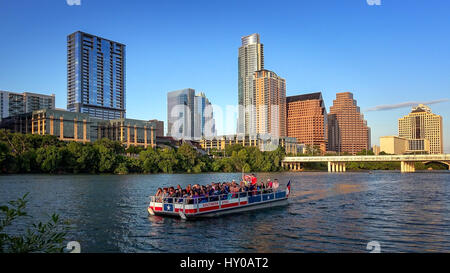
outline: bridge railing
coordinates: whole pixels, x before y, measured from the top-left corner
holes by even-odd
[[[285,157],[283,162],[287,163],[292,162],[356,162],[360,161],[364,162],[371,161],[398,161],[396,162],[405,161],[450,161],[450,154],[443,154],[439,155],[378,155],[380,156],[371,155],[363,156],[365,155],[349,156],[316,156],[294,157]]]

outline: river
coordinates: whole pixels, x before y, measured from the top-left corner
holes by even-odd
[[[0,176],[0,205],[30,192],[27,210],[36,220],[47,220],[50,213],[57,213],[71,224],[67,239],[79,241],[83,252],[367,252],[366,247],[370,241],[377,241],[381,247],[381,252],[450,252],[450,172],[420,172],[408,174],[381,172],[341,173],[307,172],[301,173],[258,173],[259,179],[278,178],[283,186],[291,179],[292,189],[289,206],[225,216],[220,218],[184,221],[174,218],[150,217],[147,212],[148,196],[154,193],[158,187],[199,183],[203,184],[240,178],[240,173],[131,175],[120,176],[108,175],[18,175]],[[19,232],[31,224],[27,220],[12,228]]]

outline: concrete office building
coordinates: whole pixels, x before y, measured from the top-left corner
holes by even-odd
[[[31,133],[41,135],[51,135],[55,136],[62,141],[72,141],[84,143],[93,142],[102,138],[107,138],[114,141],[119,141],[126,146],[140,146],[146,148],[156,146],[156,137],[154,130],[156,124],[151,122],[139,120],[129,119],[104,120],[98,118],[94,118],[85,113],[77,113],[60,110],[53,110],[45,109],[32,112],[32,120]]]
[[[327,138],[327,113],[324,101],[323,100],[321,92],[306,94],[294,96],[290,96],[286,98],[287,119],[287,136],[296,138],[298,142],[306,145],[319,148],[324,153],[326,152]]]
[[[338,153],[346,153],[355,154],[364,150],[369,150],[371,146],[370,134],[370,128],[368,127],[363,115],[361,113],[356,101],[353,98],[353,94],[349,92],[336,93],[336,100],[333,101],[333,106],[330,107],[330,111],[328,115],[328,150]]]
[[[5,91],[0,90],[0,121],[5,118],[24,114],[33,112],[33,111],[41,109],[55,109],[55,94],[48,95],[26,92],[20,93]]]
[[[254,73],[264,69],[264,55],[263,44],[260,43],[260,38],[259,34],[252,34],[241,38],[242,43],[238,53],[238,101],[239,109],[238,126],[237,130],[238,134],[249,134],[254,133],[252,129],[256,121],[256,116],[254,113],[254,94],[253,81]]]
[[[261,70],[254,73],[253,82],[255,113],[256,120],[254,131],[250,130],[250,135],[255,134],[267,134],[273,137],[286,137],[286,81],[271,71],[267,70]]]
[[[398,131],[399,136],[408,139],[409,143],[408,149],[410,152],[427,150],[431,154],[443,154],[443,127],[442,116],[435,114],[433,114],[428,106],[420,104],[418,106],[413,108],[411,112],[398,120]],[[429,143],[429,148],[427,148],[425,138]]]
[[[408,140],[405,138],[400,137],[396,136],[382,136],[384,137],[380,137],[380,151],[384,152],[388,154],[393,154],[400,155],[406,153],[406,152],[408,148]]]
[[[92,117],[103,119],[112,119],[125,118],[126,107],[125,94],[126,96],[125,83],[125,45],[120,43],[82,32],[78,31],[67,36],[67,109],[72,112],[85,113]]]
[[[430,142],[426,139],[415,139],[409,140],[405,138],[396,136],[384,136],[380,138],[380,150],[388,154],[394,154],[398,155],[405,154],[428,154],[430,149]]]

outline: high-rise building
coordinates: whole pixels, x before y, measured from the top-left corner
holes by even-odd
[[[323,100],[321,92],[286,97],[287,119],[287,137],[295,137],[299,143],[318,148],[324,153],[326,152],[327,136],[327,113],[324,101]]]
[[[443,154],[443,132],[442,117],[436,114],[433,114],[428,106],[420,104],[412,109],[411,113],[399,119],[398,122],[399,137],[407,138],[408,142],[408,148],[409,152],[422,151],[429,147],[429,154]]]
[[[194,134],[194,117],[192,114],[192,109],[194,109],[194,105],[195,89],[183,89],[181,90],[172,91],[167,94],[167,123],[168,127],[167,136],[171,136],[178,139],[192,139]]]
[[[252,35],[245,36],[241,38],[242,44],[239,49],[238,58],[238,100],[239,108],[238,129],[238,133],[243,134],[251,134],[251,128],[256,122],[256,117],[254,114],[254,95],[253,80],[254,72],[264,69],[264,61],[263,44],[260,43],[260,38],[259,34],[250,34]]]
[[[168,131],[167,135],[177,139],[194,140],[199,140],[203,137],[215,136],[215,122],[213,116],[213,112],[212,105],[203,93],[195,95],[195,89],[183,89],[174,91],[168,93],[167,98],[168,105],[167,110]]]
[[[89,116],[104,119],[111,119],[124,118],[126,112],[125,97],[126,93],[125,86],[125,45],[120,43],[89,34],[78,31],[67,36],[67,86],[68,90],[67,105],[67,109],[72,112],[87,113]]]
[[[253,88],[255,111],[255,127],[247,133],[252,134],[268,134],[274,137],[286,137],[286,84],[285,80],[277,75],[273,72],[268,70],[260,70],[255,72],[254,71],[253,82]]]
[[[212,137],[216,135],[215,126],[215,121],[213,115],[213,109],[212,105],[203,92],[201,92],[195,96],[194,107],[194,139],[199,140],[203,137]]]
[[[355,154],[364,150],[369,150],[371,146],[370,141],[371,137],[370,128],[368,127],[363,115],[360,113],[360,109],[357,105],[357,101],[353,99],[353,94],[349,92],[336,93],[336,100],[333,101],[333,106],[330,107],[330,111],[328,115],[328,150],[337,152],[338,153],[346,153]]]
[[[0,120],[7,117],[19,115],[32,112],[37,110],[44,109],[55,109],[55,95],[46,95],[27,92],[22,93],[18,93],[0,90]]]

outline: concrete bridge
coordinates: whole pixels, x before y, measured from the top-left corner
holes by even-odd
[[[328,163],[328,172],[346,172],[346,162],[401,162],[401,172],[405,173],[410,172],[415,172],[415,162],[422,162],[426,163],[431,162],[437,162],[445,164],[450,168],[450,154],[436,154],[432,155],[382,155],[376,156],[372,155],[362,156],[316,156],[294,157],[285,157],[281,164],[293,171],[300,171],[302,163],[324,162]]]

